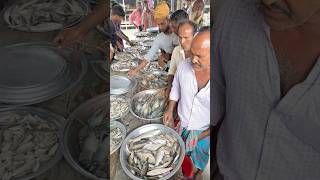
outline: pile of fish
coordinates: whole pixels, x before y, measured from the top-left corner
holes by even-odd
[[[161,130],[152,130],[133,138],[129,139],[127,146],[129,152],[127,161],[130,170],[134,175],[139,177],[143,179],[158,179],[164,177],[170,173],[174,169],[177,162],[179,158],[181,149],[177,139],[168,133],[161,132]]]
[[[150,74],[146,74],[142,76],[141,82],[141,86],[147,89],[154,89],[163,88],[168,86],[168,76],[164,73],[152,73]]]
[[[129,61],[134,59],[135,58],[131,53],[127,52],[118,52],[116,53],[114,58],[119,61]]]
[[[128,112],[129,106],[129,98],[126,97],[122,95],[120,96],[111,96],[110,99],[111,106],[110,109],[110,119],[117,119],[121,117],[124,113]]]
[[[123,138],[124,134],[119,127],[114,127],[116,128],[111,129],[110,136],[110,154],[118,148]]]
[[[149,119],[159,118],[164,115],[163,114],[166,108],[168,100],[168,98],[165,94],[165,90],[159,90],[155,93],[147,93],[134,98],[132,103],[132,109],[136,115],[142,118]]]
[[[158,71],[162,70],[162,69],[157,62],[151,62],[145,66],[142,71],[145,72],[149,72]]]
[[[151,33],[143,31],[140,31],[135,34],[137,38],[138,37],[146,37]]]
[[[141,55],[140,54],[145,52],[147,48],[143,46],[139,45],[135,45],[137,46],[133,46],[125,48],[124,51],[132,54],[136,56],[136,57],[140,57],[137,55]]]
[[[43,119],[36,115],[30,114],[23,115],[15,114],[11,114],[4,120],[8,123],[6,126],[0,127],[0,176],[2,180],[8,180],[25,176],[36,172],[55,156],[58,150],[59,146],[58,127],[54,124]]]
[[[116,61],[112,63],[111,66],[112,71],[129,71],[129,70],[134,68],[138,66],[138,62],[136,61]]]
[[[4,16],[4,20],[11,28],[28,31],[34,31],[38,32],[54,30],[62,29],[64,27],[72,24],[78,21],[81,17],[86,15],[88,13],[88,9],[87,5],[79,0],[32,0],[28,1],[26,0],[22,0],[17,3],[11,6],[5,11]]]
[[[85,125],[80,129],[79,134],[79,144],[80,148],[79,161],[81,166],[85,169],[98,177],[105,178],[107,177],[107,161],[108,141],[109,139],[107,131],[107,123],[106,112],[102,110],[99,110],[91,116],[89,120],[87,125]]]

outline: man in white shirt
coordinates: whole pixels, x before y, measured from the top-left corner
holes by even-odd
[[[163,123],[168,126],[173,126],[173,113],[178,103],[178,115],[180,120],[180,124],[177,127],[179,133],[185,142],[186,144],[186,155],[190,156],[193,163],[193,170],[196,179],[201,179],[203,170],[208,162],[209,157],[210,135],[210,131],[209,127],[210,121],[210,31],[206,30],[197,34],[192,42],[191,49],[192,56],[191,61],[189,60],[182,61],[179,66],[175,75],[170,95],[170,99],[168,107],[164,115]]]
[[[170,64],[170,67],[168,73],[168,79],[169,87],[167,92],[170,92],[171,86],[173,81],[174,75],[180,62],[186,59],[190,59],[191,57],[191,45],[194,35],[196,32],[196,25],[191,21],[187,21],[180,23],[178,27],[178,33],[180,45],[175,47],[172,53]]]

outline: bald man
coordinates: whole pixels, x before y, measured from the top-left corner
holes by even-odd
[[[189,60],[182,61],[179,65],[176,73],[174,77],[173,85],[170,94],[170,99],[168,107],[164,115],[163,121],[164,125],[173,127],[173,113],[178,103],[178,116],[180,121],[176,128],[178,132],[186,143],[186,154],[191,158],[196,179],[201,179],[203,170],[208,162],[209,156],[209,150],[210,142],[209,138],[210,132],[209,126],[210,120],[210,31],[205,31],[197,34],[192,42],[191,47],[192,58]]]

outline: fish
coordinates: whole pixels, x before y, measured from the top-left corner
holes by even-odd
[[[130,171],[136,176],[143,179],[148,179],[159,178],[159,176],[165,176],[172,171],[176,165],[173,161],[179,159],[181,151],[180,150],[180,145],[178,149],[180,151],[176,152],[172,152],[173,144],[171,141],[178,142],[176,138],[169,133],[162,132],[161,130],[152,130],[135,137],[129,138],[127,146],[129,153],[127,160]],[[171,143],[171,147],[167,145]],[[139,148],[135,147],[139,146]]]
[[[134,68],[138,66],[138,62],[136,61],[114,61],[111,65],[111,67],[110,65],[112,71],[116,71],[117,73],[117,71],[122,72],[129,71],[129,70]]]
[[[110,119],[116,119],[120,118],[123,114],[129,110],[129,98],[128,98],[124,96],[118,96],[116,97],[111,97],[110,100]]]

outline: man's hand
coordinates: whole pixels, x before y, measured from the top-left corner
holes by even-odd
[[[131,79],[137,76],[138,74],[139,76],[139,70],[135,69],[131,69],[128,73],[129,79]]]
[[[163,120],[163,124],[166,126],[173,128],[173,112],[171,111],[167,111],[164,113]]]
[[[56,36],[54,40],[54,43],[57,43],[59,47],[68,47],[70,46],[77,41],[81,40],[87,33],[81,30],[80,28],[76,27],[73,27],[65,29]]]
[[[159,57],[158,62],[159,65],[162,69],[166,64],[166,62],[165,57],[162,53]]]

